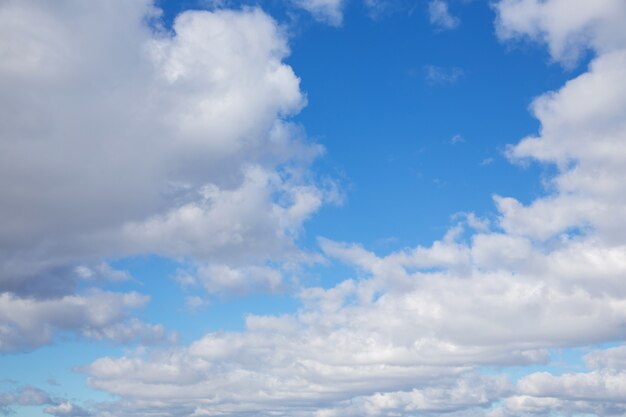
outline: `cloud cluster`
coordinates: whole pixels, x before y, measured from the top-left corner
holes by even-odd
[[[602,350],[596,350],[586,355],[584,359],[589,369],[589,372],[567,373],[556,376],[546,372],[540,372],[527,375],[518,382],[516,395],[507,398],[502,409],[497,411],[497,415],[504,415],[508,416],[532,414],[537,415],[559,412],[569,415],[576,414],[589,414],[603,416],[617,416],[626,413],[626,358],[626,347],[621,346]]]
[[[626,3],[607,0],[592,3],[555,0],[504,0],[496,4],[498,32],[503,40],[525,36],[546,42],[554,59],[567,63],[587,48],[597,53],[587,72],[534,101],[532,108],[541,125],[540,131],[508,149],[510,159],[552,164],[557,168],[546,195],[526,205],[511,197],[495,196],[498,215],[492,220],[469,215],[432,245],[407,248],[382,257],[358,244],[318,240],[323,256],[352,267],[355,275],[330,288],[302,288],[298,312],[282,316],[248,315],[243,331],[209,333],[188,345],[143,350],[125,356],[100,358],[82,368],[90,386],[118,396],[116,401],[98,404],[90,412],[100,416],[273,416],[300,417],[428,415],[507,416],[589,413],[603,416],[624,414],[624,347],[599,350],[586,356],[589,372],[563,374],[533,373],[514,383],[499,375],[486,375],[481,369],[546,364],[551,349],[623,341],[626,318],[626,188],[621,180],[626,174],[626,42],[614,20],[626,11]],[[303,256],[294,243],[303,222],[333,194],[312,180],[306,166],[322,150],[303,141],[301,132],[286,120],[305,104],[294,72],[282,62],[288,51],[286,39],[275,22],[258,9],[185,13],[177,18],[171,33],[158,28],[158,11],[148,1],[96,1],[85,4],[64,0],[65,8],[28,1],[0,5],[0,28],[13,35],[0,37],[0,50],[7,59],[0,63],[1,118],[3,131],[0,153],[0,215],[9,220],[0,226],[0,346],[6,351],[32,348],[52,340],[56,332],[73,331],[90,338],[125,340],[136,334],[161,335],[164,329],[129,320],[125,312],[147,302],[145,295],[97,292],[73,294],[75,281],[101,275],[122,278],[102,264],[101,258],[147,253],[194,258],[191,276],[180,276],[180,281],[219,293],[282,288],[282,272],[268,268],[267,259],[288,262]],[[87,412],[63,400],[49,405],[47,412],[56,416]],[[572,19],[558,20],[566,3]],[[17,393],[4,404],[20,402]]]
[[[29,312],[54,306],[60,310],[93,295],[75,294],[78,283],[97,285],[102,279],[119,280],[129,278],[101,260],[148,254],[190,260],[194,268],[212,272],[220,268],[259,282],[261,291],[282,287],[281,274],[270,277],[263,270],[268,259],[279,265],[303,256],[295,244],[303,222],[334,194],[333,187],[319,186],[307,167],[324,149],[307,141],[301,128],[287,120],[307,103],[296,76],[283,60],[289,53],[286,36],[275,21],[259,9],[192,11],[179,14],[170,31],[161,27],[159,10],[148,0],[81,1],[67,0],[48,4],[29,0],[0,4],[0,224],[0,295],[3,305],[26,305]],[[125,329],[99,326],[43,317],[44,333],[25,335],[29,326],[20,324],[10,311],[0,318],[0,347],[13,351],[17,333],[28,349],[51,339],[50,329],[74,330],[98,338],[122,338],[138,329],[137,321]],[[98,297],[98,303],[112,302],[111,310],[132,293]],[[205,289],[220,292],[218,283],[229,280],[220,274]],[[224,285],[236,291],[230,281]]]
[[[359,279],[348,279],[331,288],[306,288],[299,294],[303,306],[294,314],[282,316],[248,316],[244,331],[208,334],[186,347],[153,351],[145,355],[101,358],[85,368],[91,386],[122,397],[121,401],[103,405],[103,413],[143,416],[153,413],[200,416],[205,415],[312,416],[361,415],[378,416],[435,414],[498,416],[573,414],[622,415],[626,407],[624,388],[624,347],[601,350],[586,356],[591,371],[557,375],[546,373],[529,374],[515,384],[505,377],[480,375],[480,368],[546,364],[550,359],[550,350],[623,340],[626,317],[626,254],[624,168],[626,164],[626,91],[621,80],[626,79],[626,45],[617,37],[587,36],[587,28],[596,24],[597,16],[607,16],[607,27],[624,6],[606,0],[602,13],[588,15],[589,22],[569,27],[570,47],[580,51],[591,47],[597,54],[586,72],[555,91],[536,98],[532,108],[541,125],[539,133],[510,147],[508,154],[513,161],[525,159],[557,166],[546,195],[526,205],[510,197],[495,196],[498,215],[490,221],[469,215],[432,246],[406,249],[381,257],[359,245],[320,239],[320,247],[327,257],[353,267]],[[559,7],[560,1],[504,1],[497,5],[500,33],[536,37],[535,14],[509,15],[509,7]],[[552,45],[550,26],[559,24],[546,14],[546,42]],[[563,59],[562,49],[550,47],[555,59]]]

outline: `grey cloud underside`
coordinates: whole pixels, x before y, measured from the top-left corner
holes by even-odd
[[[303,222],[323,204],[337,195],[333,184],[319,185],[307,167],[324,149],[307,141],[301,128],[286,120],[307,102],[292,69],[281,61],[290,53],[284,33],[271,18],[258,9],[185,12],[177,17],[171,32],[161,29],[158,9],[148,0],[82,2],[66,0],[45,5],[37,1],[3,2],[0,6],[0,145],[0,277],[1,309],[8,310],[16,302],[33,307],[51,302],[61,305],[72,297],[91,297],[74,291],[85,283],[98,286],[94,274],[113,280],[124,271],[99,271],[103,260],[146,254],[188,259],[192,269],[211,271],[220,267],[244,275],[264,270],[266,262],[297,262],[308,257],[294,245]],[[33,334],[9,312],[0,322],[2,350],[30,349],[52,341],[56,330],[116,340],[131,339],[121,327],[149,329],[156,326],[125,321],[130,311],[122,304],[114,304],[117,320],[104,329],[43,316],[44,334]],[[236,286],[206,277],[207,292],[246,292],[245,281]],[[258,291],[272,291],[283,287],[283,273],[277,272],[275,278],[259,278]]]
[[[26,386],[10,391],[4,392],[0,392],[0,415],[13,415],[16,413],[15,406],[45,406],[44,412],[51,415],[59,417],[63,416],[68,417],[85,417],[93,415],[86,410],[64,399],[54,398],[46,392],[40,389],[30,386]]]
[[[145,25],[146,13],[156,13],[147,1],[96,3],[89,7],[68,0],[61,6],[42,6],[36,2],[5,3],[1,9],[3,62],[0,66],[1,75],[3,140],[0,144],[0,187],[2,191],[0,247],[0,282],[3,290],[33,292],[37,287],[34,275],[68,275],[64,267],[83,261],[151,252],[171,256],[193,256],[200,259],[246,257],[260,260],[292,247],[291,239],[301,221],[319,206],[322,192],[308,182],[304,168],[322,149],[305,143],[299,130],[282,119],[300,109],[305,101],[291,68],[280,62],[288,52],[286,40],[273,21],[257,9],[244,12],[190,12],[177,17],[173,36]],[[295,164],[291,169],[275,170],[287,161]],[[60,283],[52,286],[60,293],[66,288]],[[119,27],[120,31],[108,32],[109,26]],[[273,197],[281,194],[280,204]]]

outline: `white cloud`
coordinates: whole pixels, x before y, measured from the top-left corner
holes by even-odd
[[[518,382],[514,395],[507,398],[501,411],[503,415],[519,415],[523,413],[529,413],[533,415],[551,415],[554,411],[568,414],[589,414],[601,416],[622,415],[626,412],[626,404],[624,400],[626,396],[626,369],[624,359],[624,345],[618,347],[593,351],[584,358],[591,370],[587,372],[567,373],[556,376],[546,372],[538,372],[526,376]]]
[[[445,68],[432,65],[426,65],[424,68],[425,73],[425,77],[428,82],[434,84],[452,84],[456,83],[459,79],[463,77],[464,71],[460,68],[455,67],[449,68]]]
[[[553,59],[572,65],[585,49],[592,49],[601,54],[623,48],[626,44],[626,33],[623,29],[623,23],[626,18],[626,4],[620,0],[599,0],[595,1],[579,0],[502,0],[494,5],[498,15],[496,27],[498,34],[503,40],[527,36],[534,40],[546,43]]]
[[[454,29],[460,25],[460,19],[450,14],[448,5],[446,1],[442,0],[431,0],[428,5],[428,10],[430,23],[436,27],[440,30],[449,30]]]
[[[92,415],[85,410],[68,401],[66,401],[56,405],[52,405],[45,408],[44,411],[46,413],[52,415],[56,417],[65,417],[63,416],[72,417],[84,417]]]
[[[234,252],[263,259],[293,250],[292,240],[301,223],[318,208],[324,197],[306,175],[306,166],[322,149],[305,143],[301,130],[285,121],[286,117],[299,111],[305,102],[297,76],[281,60],[289,53],[286,39],[276,23],[259,9],[186,12],[176,18],[173,35],[146,26],[145,17],[157,13],[148,1],[93,1],[89,7],[73,7],[69,0],[65,7],[31,1],[4,3],[0,8],[0,26],[11,34],[0,38],[0,49],[4,57],[0,81],[3,138],[0,144],[1,233],[0,290],[33,292],[40,281],[33,276],[64,274],[77,263],[100,258],[152,253],[228,259]],[[254,217],[246,206],[238,208],[232,205],[247,200],[258,202]],[[292,168],[277,171],[277,165],[290,161]],[[59,284],[59,293],[70,291]]]
[[[208,305],[209,305],[209,301],[201,297],[197,296],[190,296],[185,298],[185,307],[189,310],[193,311],[198,310]]]
[[[411,391],[405,391],[378,393],[370,396],[353,399],[333,409],[326,409],[318,411],[315,417],[386,416],[390,417],[394,416],[411,415],[415,413],[422,415],[437,415],[453,413],[457,411],[464,413],[471,413],[474,408],[487,408],[510,389],[510,384],[506,378],[500,377],[483,377],[471,374],[462,377],[450,383],[423,389],[415,389]]]
[[[368,16],[372,19],[376,20],[394,13],[401,12],[406,12],[411,15],[415,5],[404,2],[401,0],[362,0],[366,8],[367,8]]]
[[[203,265],[223,265],[231,270],[253,271],[304,257],[295,244],[303,222],[334,195],[334,190],[317,185],[307,167],[324,149],[307,142],[303,130],[287,120],[307,103],[297,77],[283,60],[289,53],[286,35],[275,21],[258,8],[185,12],[175,19],[171,33],[160,28],[160,11],[148,0],[90,1],[88,5],[72,0],[49,3],[27,0],[0,4],[0,187],[0,293],[6,302],[36,305],[39,301],[67,308],[80,279],[96,285],[105,280],[122,280],[130,277],[102,260],[152,253]],[[91,337],[127,339],[129,327],[138,330],[136,321],[125,327],[89,330]],[[52,328],[85,332],[85,328],[51,324],[37,341],[25,337],[23,345],[31,348],[52,339]],[[13,314],[7,313],[0,325],[4,332],[18,332]],[[258,274],[244,274],[239,277],[279,285],[275,278],[255,280]],[[160,333],[164,329],[142,325],[141,334]],[[1,341],[14,350],[14,338]]]
[[[599,289],[626,271],[621,263],[606,265],[604,270],[593,269],[601,253],[586,257],[589,247],[565,244],[563,248],[542,255],[525,238],[491,233],[476,235],[470,248],[453,240],[453,236],[428,248],[397,252],[382,258],[357,246],[321,241],[325,252],[357,266],[368,279],[346,281],[331,289],[309,288],[301,293],[303,308],[296,314],[277,317],[248,316],[244,332],[208,334],[188,347],[159,353],[147,358],[102,358],[86,369],[93,387],[126,397],[130,403],[116,404],[120,407],[142,404],[152,410],[177,409],[182,416],[194,409],[198,416],[218,412],[231,416],[251,412],[260,415],[316,415],[306,409],[323,408],[318,415],[391,415],[400,411],[440,412],[487,407],[509,391],[505,380],[485,381],[489,389],[474,381],[467,372],[482,365],[506,366],[544,363],[548,358],[546,348],[591,344],[620,337],[625,316],[624,285],[616,282],[616,290],[604,292]],[[570,269],[580,270],[581,278],[569,275],[569,261],[555,262],[566,252],[579,263]],[[202,404],[205,398],[212,398],[211,404]]]
[[[8,293],[0,294],[0,352],[9,352],[29,350],[52,342],[56,333],[66,331],[76,332],[88,338],[112,340],[118,342],[138,341],[152,342],[165,340],[168,336],[162,326],[145,324],[135,319],[128,321],[127,316],[130,309],[140,308],[148,302],[149,297],[135,293],[120,294],[94,290],[84,295],[69,295],[61,298],[47,299],[21,298]]]
[[[149,357],[100,358],[85,369],[92,386],[123,397],[124,401],[107,405],[112,410],[131,410],[139,416],[155,411],[172,415],[240,415],[250,412],[260,416],[394,415],[457,412],[467,415],[509,416],[584,413],[599,415],[623,414],[626,407],[624,390],[623,347],[592,353],[585,359],[594,368],[588,372],[559,374],[533,373],[512,387],[499,378],[476,377],[475,370],[486,365],[500,367],[547,363],[550,350],[621,340],[626,319],[626,222],[626,191],[619,179],[625,177],[626,153],[621,151],[626,141],[626,91],[622,87],[626,65],[623,50],[597,47],[598,55],[585,73],[536,100],[532,108],[541,125],[539,133],[510,148],[508,155],[514,160],[524,158],[558,166],[546,195],[526,205],[508,197],[496,197],[498,215],[494,222],[479,222],[467,215],[442,239],[429,246],[404,249],[381,257],[361,246],[319,239],[323,254],[353,267],[359,279],[348,279],[331,288],[304,288],[300,295],[302,306],[295,314],[277,317],[249,316],[245,331],[208,334],[186,347],[153,352]],[[505,0],[500,6],[500,24],[505,21],[503,9],[514,3]],[[546,0],[541,7],[562,3]],[[467,226],[475,229],[468,238]]]
[[[597,368],[614,369],[626,371],[626,345],[622,345],[616,347],[593,351],[586,355],[585,354],[584,360],[588,367],[593,368]]]
[[[464,137],[460,134],[456,134],[450,139],[450,143],[454,145],[456,144],[463,143],[466,141]]]
[[[502,38],[541,33],[555,59],[570,59],[569,51],[591,46],[598,54],[587,72],[536,101],[532,109],[542,125],[539,133],[510,148],[509,156],[558,165],[549,194],[525,205],[509,197],[495,197],[499,213],[494,226],[468,217],[433,245],[401,250],[382,257],[358,245],[319,239],[323,253],[353,267],[359,279],[348,279],[331,288],[306,288],[301,291],[302,306],[294,315],[247,317],[244,331],[209,333],[189,345],[155,349],[134,357],[102,357],[84,368],[91,386],[118,396],[121,400],[99,405],[101,416],[200,415],[314,416],[458,412],[464,415],[512,415],[587,412],[603,415],[624,413],[623,350],[616,348],[587,356],[592,371],[558,376],[540,373],[524,377],[512,391],[504,379],[478,376],[476,370],[485,365],[500,367],[547,363],[549,349],[621,340],[626,319],[626,201],[624,195],[626,124],[625,56],[612,12],[621,12],[616,2],[570,3],[574,16],[584,16],[589,7],[598,7],[590,36],[572,46],[568,39],[586,26],[566,19],[562,29],[555,13],[564,2],[504,1],[497,5]],[[305,103],[294,74],[282,61],[288,52],[285,39],[273,21],[258,10],[185,13],[176,21],[175,36],[151,31],[140,23],[149,7],[137,1],[116,3],[94,2],[78,20],[29,2],[9,3],[0,10],[0,20],[21,36],[17,47],[0,43],[8,58],[2,65],[1,91],[21,106],[3,106],[7,132],[0,151],[2,189],[2,216],[13,221],[4,224],[0,311],[0,340],[3,351],[29,349],[51,341],[56,331],[74,330],[88,337],[122,339],[144,331],[162,334],[163,329],[127,320],[126,310],[143,306],[147,299],[137,294],[94,293],[74,296],[63,279],[54,298],[26,297],[25,291],[44,270],[57,275],[104,257],[153,251],[166,256],[193,255],[200,273],[184,281],[215,292],[239,290],[247,284],[264,289],[279,288],[284,280],[264,262],[302,256],[293,244],[302,224],[328,197],[306,176],[307,163],[321,150],[305,144],[285,119]],[[48,410],[59,415],[80,409],[61,401]],[[119,39],[99,36],[114,23],[123,27]],[[42,101],[30,100],[44,86],[49,95]],[[65,27],[87,34],[79,39],[65,34]],[[292,171],[276,168],[285,161],[295,162]],[[467,239],[465,222],[477,230]],[[502,398],[501,409],[486,410]],[[25,157],[34,147],[38,160]],[[45,62],[45,74],[34,70]]]
[[[343,10],[346,0],[291,0],[293,4],[310,12],[314,18],[333,26],[341,26],[343,19]]]

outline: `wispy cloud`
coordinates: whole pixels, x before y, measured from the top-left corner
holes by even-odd
[[[464,72],[462,68],[456,67],[446,68],[433,65],[426,65],[424,68],[425,77],[427,81],[431,84],[455,84],[458,80],[464,76]]]
[[[341,26],[343,19],[343,11],[345,0],[291,0],[294,5],[308,11],[317,20],[333,26]]]
[[[454,29],[460,25],[460,19],[450,14],[448,4],[443,0],[431,0],[428,6],[428,10],[430,23],[440,30],[449,30]]]
[[[450,144],[454,145],[458,144],[463,143],[466,141],[464,137],[460,134],[456,134],[449,140]]]

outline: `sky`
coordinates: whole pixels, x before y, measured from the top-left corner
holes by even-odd
[[[24,417],[433,417],[539,417],[626,416],[626,28],[626,3],[622,0],[167,0],[0,0],[0,415]]]

